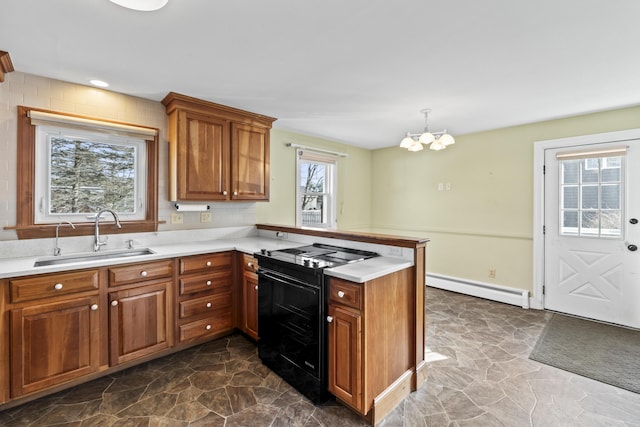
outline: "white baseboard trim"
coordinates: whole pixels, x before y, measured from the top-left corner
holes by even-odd
[[[529,291],[492,284],[435,274],[426,274],[426,284],[428,286],[492,300],[522,307],[526,309],[530,308],[529,297]]]

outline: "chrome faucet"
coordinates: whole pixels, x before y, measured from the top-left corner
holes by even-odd
[[[67,223],[68,224],[74,229],[76,228],[74,224],[71,222],[67,220],[62,220],[56,225],[55,240],[54,256],[59,256],[61,253],[61,248],[60,248],[58,243],[59,239],[59,228],[63,223]]]
[[[116,212],[110,209],[102,209],[96,214],[95,225],[95,231],[94,252],[99,251],[101,246],[108,244],[106,241],[101,241],[99,233],[99,223],[101,215],[106,212],[111,213],[114,219],[116,228],[120,229],[122,227]]]

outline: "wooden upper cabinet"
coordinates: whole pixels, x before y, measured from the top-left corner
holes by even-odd
[[[236,200],[269,200],[269,156],[270,152],[269,139],[269,130],[264,128],[233,123],[232,127],[231,152],[232,156],[231,171],[232,190],[231,199]]]
[[[269,134],[274,118],[253,113],[170,92],[163,100],[168,116],[169,162],[169,200],[174,201],[184,200],[203,201],[230,200],[269,200]]]

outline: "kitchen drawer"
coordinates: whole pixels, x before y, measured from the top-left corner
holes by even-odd
[[[179,270],[180,274],[186,274],[198,272],[212,271],[212,270],[224,268],[231,270],[232,266],[232,256],[231,252],[222,252],[222,253],[199,255],[181,258],[180,259],[180,265]]]
[[[81,271],[76,271],[23,278],[9,280],[11,298],[11,302],[15,303],[32,300],[54,297],[79,292],[97,290],[99,285],[98,282],[98,270],[85,270]]]
[[[179,315],[181,319],[203,314],[204,313],[216,313],[230,310],[232,297],[230,292],[206,296],[183,301],[179,303]]]
[[[243,254],[243,267],[244,271],[257,272],[258,268],[258,260],[256,259],[252,256],[247,254]]]
[[[194,276],[191,276],[179,279],[179,295],[188,295],[200,292],[208,291],[212,293],[218,293],[230,289],[233,281],[231,271],[220,271],[211,273]]]
[[[362,308],[362,285],[331,278],[330,282],[329,301],[358,309]]]
[[[179,329],[180,339],[181,342],[188,341],[200,338],[222,332],[232,329],[232,320],[231,311],[229,311],[222,313],[200,320],[181,325]]]
[[[127,284],[169,277],[173,275],[173,264],[172,260],[164,260],[160,261],[126,265],[122,266],[109,268],[109,286],[119,286]]]

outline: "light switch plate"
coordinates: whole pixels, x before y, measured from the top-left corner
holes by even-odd
[[[174,224],[183,224],[183,214],[181,213],[172,213],[171,216],[171,223]]]
[[[211,222],[212,220],[212,214],[209,212],[201,212],[200,215],[200,222],[203,223]]]

